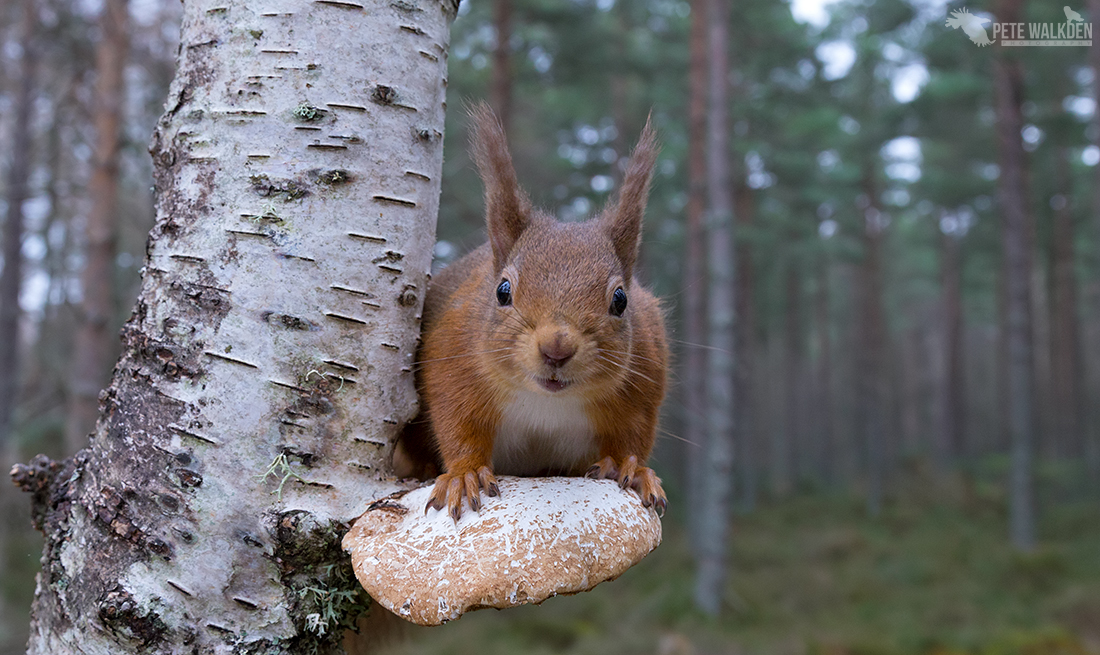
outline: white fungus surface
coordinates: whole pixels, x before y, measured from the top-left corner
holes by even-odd
[[[500,498],[482,497],[484,507],[476,514],[466,507],[457,525],[445,510],[424,510],[433,484],[377,501],[357,520],[342,542],[351,555],[357,579],[377,602],[401,617],[420,625],[438,625],[457,618],[467,611],[488,607],[501,608],[540,602],[552,596],[586,591],[606,580],[612,580],[639,561],[661,542],[661,524],[655,510],[644,508],[635,492],[620,489],[614,481],[579,478],[531,478],[499,477]]]

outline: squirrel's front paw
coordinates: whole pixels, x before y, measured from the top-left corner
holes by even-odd
[[[457,522],[462,515],[462,499],[466,498],[471,510],[478,512],[481,507],[480,492],[484,491],[490,498],[501,495],[494,475],[488,466],[481,466],[480,468],[441,474],[437,477],[433,491],[425,508],[425,513],[430,509],[442,509],[447,506],[449,515]]]
[[[641,498],[644,507],[654,507],[662,517],[667,507],[667,498],[661,486],[660,480],[651,468],[639,465],[638,461],[636,456],[629,456],[618,465],[612,457],[606,457],[590,467],[585,477],[600,479],[616,479],[622,489],[630,488],[636,491]]]

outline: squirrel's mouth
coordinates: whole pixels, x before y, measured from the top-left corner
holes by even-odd
[[[546,378],[538,377],[537,380],[540,386],[548,391],[556,393],[564,389],[568,386],[569,382],[564,380],[557,379],[556,377]]]

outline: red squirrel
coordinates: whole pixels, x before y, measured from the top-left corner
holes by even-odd
[[[663,512],[668,501],[658,478],[645,464],[655,442],[659,408],[665,395],[668,354],[663,317],[656,298],[633,277],[651,177],[658,150],[655,133],[648,120],[627,167],[618,199],[595,218],[583,223],[562,223],[534,206],[518,185],[504,131],[491,109],[483,103],[471,108],[473,154],[484,185],[488,242],[447,267],[432,280],[425,301],[417,383],[427,422],[429,446],[442,461],[442,469],[425,510],[446,508],[456,521],[461,517],[463,498],[475,513],[481,507],[481,492],[494,497],[500,494],[495,475],[583,475],[617,480],[621,487],[635,489],[645,505]],[[407,458],[415,446],[402,443],[397,453]]]

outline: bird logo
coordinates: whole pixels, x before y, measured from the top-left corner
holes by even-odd
[[[985,24],[990,22],[990,19],[973,15],[966,8],[951,11],[951,16],[946,19],[946,26],[953,29],[961,29],[976,45],[984,47],[993,43],[989,38],[983,26]],[[1066,7],[1067,17],[1071,10]]]
[[[1083,17],[1077,12],[1073,10],[1068,6],[1062,7],[1068,22],[1084,22]]]

